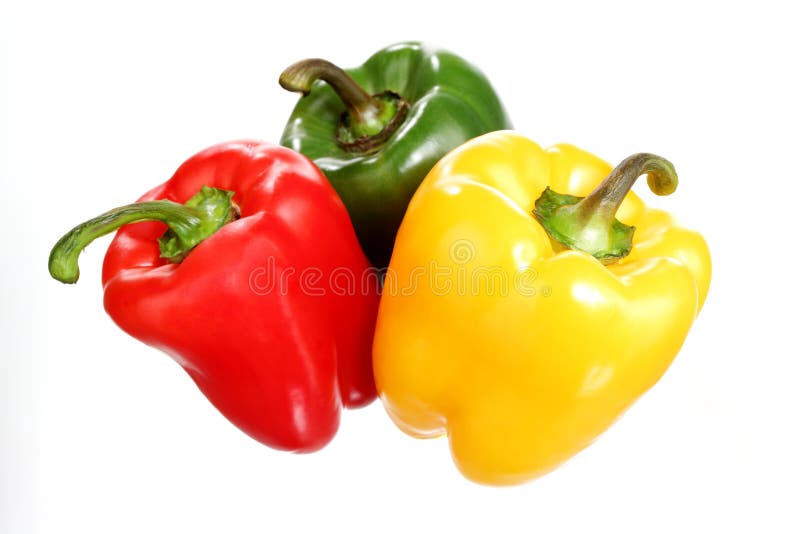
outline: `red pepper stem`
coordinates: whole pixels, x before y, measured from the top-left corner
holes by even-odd
[[[584,198],[558,193],[547,188],[535,204],[534,215],[553,241],[568,248],[589,253],[604,264],[616,262],[630,253],[635,228],[625,225],[616,219],[616,214],[625,197],[637,179],[647,173],[649,187],[656,195],[669,195],[677,188],[678,178],[674,168],[668,160],[652,154],[640,153],[628,157],[613,170],[594,191]]]
[[[159,240],[161,255],[169,261],[179,263],[191,249],[236,217],[236,210],[231,200],[232,192],[205,186],[184,205],[167,200],[161,200],[135,203],[113,209],[75,227],[59,240],[50,253],[48,267],[52,277],[64,283],[75,283],[79,277],[78,259],[80,252],[96,239],[112,232],[127,224],[149,221],[159,221],[167,224],[168,230]]]

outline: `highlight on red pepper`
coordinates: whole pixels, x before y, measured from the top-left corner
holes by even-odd
[[[282,136],[281,144],[298,151],[312,159],[332,183],[349,211],[360,242],[372,264],[382,269],[388,265],[397,231],[412,195],[428,172],[441,157],[464,142],[488,132],[512,128],[511,123],[498,96],[486,76],[473,65],[453,53],[417,42],[403,42],[388,47],[375,53],[360,67],[344,70],[326,60],[308,59],[291,65],[280,76],[281,87],[304,95],[295,107]]]
[[[356,292],[330,286],[337,272],[364,273],[370,269],[341,200],[322,174],[307,158],[290,150],[256,141],[241,141],[212,146],[186,161],[168,181],[150,191],[134,204],[114,209],[74,228],[56,243],[49,258],[50,275],[66,284],[78,281],[78,254],[96,238],[119,229],[106,254],[102,274],[105,309],[118,326],[132,336],[167,353],[178,362],[217,409],[241,430],[270,447],[306,453],[324,446],[337,432],[341,408],[363,407],[376,397],[371,364],[371,344],[378,299],[376,285],[365,284]]]

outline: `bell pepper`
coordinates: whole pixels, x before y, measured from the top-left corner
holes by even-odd
[[[545,149],[516,133],[496,132],[478,138],[452,151],[433,168],[413,198],[399,230],[380,305],[374,345],[374,367],[379,396],[394,422],[406,433],[420,438],[448,435],[455,464],[470,480],[493,485],[515,484],[545,474],[587,446],[662,376],[679,350],[706,297],[710,281],[710,255],[700,234],[678,226],[666,212],[649,208],[629,189],[638,176],[647,174],[650,187],[657,194],[671,194],[678,182],[672,164],[652,154],[633,155],[614,169],[597,157],[567,144]]]
[[[74,228],[53,247],[48,269],[56,279],[69,284],[78,280],[78,253],[94,239],[120,228],[104,257],[103,278],[105,310],[123,331],[175,358],[215,407],[241,430],[268,446],[305,453],[324,446],[338,430],[341,406],[351,408],[366,405],[376,397],[371,367],[371,342],[378,300],[376,283],[357,293],[336,289],[337,272],[362,273],[371,269],[359,246],[345,208],[325,178],[308,159],[288,149],[251,140],[215,145],[187,160],[168,181],[146,193],[138,202],[110,211]]]
[[[479,70],[455,54],[413,42],[392,45],[372,55],[361,67],[345,71],[325,60],[311,59],[294,64],[282,73],[279,83],[286,89],[303,93],[290,118],[282,136],[281,144],[298,151],[312,159],[328,178],[341,197],[351,216],[361,245],[374,266],[385,269],[391,255],[394,239],[408,203],[420,182],[442,156],[465,141],[491,131],[511,128],[510,122],[497,95],[486,78]]]

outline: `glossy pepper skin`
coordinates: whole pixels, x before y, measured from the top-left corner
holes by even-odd
[[[330,85],[322,82],[314,83],[307,95],[300,99],[289,120],[280,143],[310,157],[331,181],[349,211],[360,242],[372,263],[380,269],[388,264],[395,236],[409,201],[425,175],[442,156],[465,141],[491,131],[511,128],[510,122],[498,97],[486,77],[476,68],[455,54],[414,42],[390,46],[374,54],[360,67],[346,71],[370,96],[390,91],[401,97],[408,105],[405,117],[388,128],[396,128],[385,141],[367,138],[369,149],[365,151],[345,149],[337,138],[342,118],[348,118],[348,109]],[[297,69],[282,76],[281,83],[292,90],[304,91],[309,86],[288,83],[298,77]]]
[[[104,307],[117,325],[130,335],[173,356],[220,412],[244,432],[270,447],[300,452],[314,451],[326,444],[338,429],[341,407],[365,406],[376,397],[371,368],[371,342],[378,299],[376,288],[352,295],[330,289],[331,272],[337,269],[360,274],[370,267],[359,246],[345,208],[325,178],[308,159],[288,149],[255,141],[241,141],[212,146],[183,163],[171,179],[144,195],[133,208],[161,198],[181,204],[207,186],[230,192],[239,215],[187,252],[180,264],[163,259],[158,240],[166,230],[164,222],[142,222],[121,227],[108,249],[103,266]],[[51,256],[51,271],[61,272],[57,259]],[[310,270],[319,273],[302,279]]]
[[[400,428],[414,437],[448,436],[454,460],[464,475],[477,482],[495,485],[516,484],[545,474],[588,445],[661,377],[678,352],[705,299],[710,283],[710,253],[701,235],[678,226],[666,212],[647,207],[633,192],[627,193],[616,215],[623,223],[636,225],[630,254],[608,266],[586,252],[567,249],[554,243],[533,214],[546,188],[580,197],[589,194],[611,171],[609,164],[573,146],[560,145],[544,150],[530,140],[510,132],[498,132],[475,139],[450,153],[431,171],[415,195],[399,231],[380,306],[374,346],[374,364],[378,391],[387,411]]]

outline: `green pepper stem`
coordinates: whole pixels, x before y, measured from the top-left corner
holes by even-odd
[[[159,240],[162,256],[173,263],[179,263],[190,250],[237,216],[236,209],[231,200],[232,192],[205,186],[184,205],[166,200],[161,200],[135,203],[113,209],[75,227],[59,240],[50,253],[48,265],[51,276],[64,283],[75,283],[79,277],[78,257],[81,251],[96,239],[112,232],[127,224],[149,221],[159,221],[167,224],[168,230]]]
[[[625,197],[637,179],[647,173],[649,187],[656,194],[661,196],[673,193],[677,187],[678,179],[675,169],[669,161],[653,154],[639,153],[625,159],[585,198],[556,193],[548,188],[536,202],[534,214],[553,240],[569,248],[587,252],[604,263],[612,263],[629,254],[635,228],[623,224],[616,219],[616,214]]]
[[[294,92],[299,92],[305,95],[309,93],[314,82],[320,78],[331,86],[345,105],[354,122],[363,123],[369,122],[380,113],[382,106],[380,102],[375,100],[345,71],[329,61],[322,59],[307,59],[298,62],[285,69],[280,76],[279,83],[284,89]]]
[[[344,70],[324,59],[307,59],[297,62],[284,70],[279,79],[280,85],[287,90],[308,95],[315,81],[322,80],[329,84],[344,104],[346,111],[342,116],[337,134],[337,140],[344,149],[351,152],[368,152],[379,148],[403,122],[409,106],[400,96],[390,91],[385,91],[375,95],[370,95]]]

